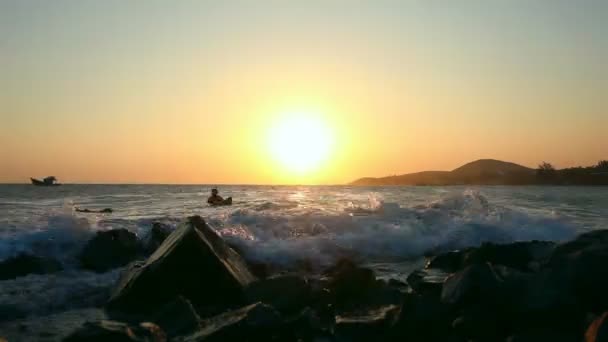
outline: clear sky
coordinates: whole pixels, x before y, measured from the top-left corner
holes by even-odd
[[[0,182],[26,182],[30,176],[56,175],[63,182],[178,183],[342,183],[364,176],[381,176],[425,170],[448,170],[478,158],[494,158],[535,166],[544,159],[559,167],[594,164],[598,159],[608,159],[608,1],[526,0],[420,1],[246,1],[0,0]],[[295,172],[276,160],[277,153],[293,163],[301,155],[323,153],[307,172]],[[272,129],[295,114],[314,117],[323,132],[293,120],[298,128],[273,135]],[[284,147],[275,153],[272,144]]]

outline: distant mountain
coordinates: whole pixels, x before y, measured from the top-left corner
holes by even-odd
[[[535,174],[535,170],[524,166],[513,163],[490,159],[480,159],[482,160],[473,161],[451,171],[427,171],[387,177],[375,178],[368,177],[359,179],[349,184],[352,185],[447,185],[470,184],[485,184],[489,185],[512,184],[534,184],[536,180]]]

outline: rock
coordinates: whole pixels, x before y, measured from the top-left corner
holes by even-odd
[[[608,317],[608,311],[601,315],[591,323],[585,333],[585,342],[608,342],[608,322],[606,318]]]
[[[138,253],[138,240],[136,235],[125,228],[97,232],[95,237],[88,241],[80,256],[80,260],[84,268],[99,272],[104,272],[114,268],[123,266],[134,260]]]
[[[245,296],[250,303],[260,302],[268,304],[272,306],[282,313],[294,313],[303,309],[308,303],[311,297],[311,289],[306,279],[296,275],[283,275],[260,280],[249,284],[245,289]]]
[[[386,334],[396,321],[399,314],[399,306],[392,305],[354,315],[342,316],[336,316],[334,332],[337,340],[354,341],[369,341],[375,339],[382,340],[388,337]]]
[[[503,293],[504,308],[509,314],[504,318],[510,320],[509,324],[515,327],[517,331],[537,331],[548,330],[558,327],[564,334],[581,332],[584,328],[584,311],[575,295],[568,269],[546,269],[537,273],[525,275],[519,278],[506,278],[504,284],[506,289]]]
[[[464,257],[471,249],[471,248],[460,251],[452,251],[448,252],[432,257],[427,263],[425,268],[430,269],[440,269],[447,272],[456,272],[464,267]]]
[[[534,240],[536,241],[519,242],[504,244],[485,243],[477,248],[469,248],[459,251],[450,252],[439,255],[431,259],[427,264],[427,268],[437,268],[449,272],[456,272],[469,265],[489,262],[494,265],[502,265],[523,271],[530,271],[535,270],[536,264],[543,262],[549,258],[555,247],[555,243],[551,242]]]
[[[445,273],[440,270],[432,269],[426,269],[424,270],[417,270],[413,272],[407,277],[407,281],[409,285],[416,293],[420,294],[440,296],[443,286],[443,284],[450,274]]]
[[[104,342],[108,341],[119,342],[139,341],[154,342],[163,342],[167,341],[165,334],[157,325],[147,322],[141,323],[138,325],[130,325],[121,322],[104,320],[97,322],[87,322],[79,329],[64,339],[64,342]]]
[[[243,302],[243,288],[256,280],[248,270],[243,259],[224,242],[204,221],[200,216],[193,216],[177,228],[148,259],[143,266],[133,268],[124,274],[115,289],[108,304],[108,309],[126,312],[147,312],[181,295],[190,300],[197,309],[201,307],[223,309]]]
[[[275,340],[280,341],[282,320],[280,314],[270,306],[260,303],[255,303],[237,310],[231,311],[206,320],[202,322],[203,328],[199,331],[190,335],[175,339],[175,341],[189,342],[200,341],[208,342],[223,341],[258,341]]]
[[[330,277],[328,286],[334,297],[335,303],[338,307],[349,307],[356,306],[358,300],[365,296],[377,286],[376,279],[374,271],[368,268],[363,268],[356,265],[351,260],[342,259],[334,266],[324,273]]]
[[[54,273],[62,270],[63,268],[60,262],[52,258],[45,258],[23,253],[0,262],[0,280],[4,280],[11,279],[27,275],[28,274],[43,274]]]
[[[545,267],[561,275],[561,280],[567,282],[572,285],[573,290],[578,300],[585,310],[597,313],[601,313],[608,308],[608,291],[604,290],[608,287],[608,269],[606,266],[608,262],[608,237],[607,230],[601,230],[580,235],[576,240],[558,246],[552,256],[550,261]]]
[[[150,254],[154,252],[164,241],[167,237],[171,234],[172,230],[170,226],[158,222],[154,222],[151,229],[148,237],[146,240],[144,248],[146,253]]]
[[[580,334],[575,334],[571,332],[565,332],[555,329],[549,329],[545,330],[541,330],[529,331],[518,333],[506,339],[507,342],[537,342],[541,341],[562,342],[579,342],[582,340]]]
[[[161,309],[159,311],[151,321],[160,326],[169,338],[193,333],[199,331],[201,328],[200,318],[191,304],[188,300],[181,296],[167,304]]]
[[[448,341],[447,337],[451,332],[451,327],[452,317],[450,308],[446,305],[440,302],[439,298],[432,296],[424,296],[417,294],[406,294],[399,316],[396,323],[390,332],[392,340],[415,341]]]
[[[480,302],[488,304],[500,299],[500,289],[501,281],[496,274],[490,264],[487,263],[483,264],[476,264],[469,266],[462,271],[454,274],[447,278],[443,286],[441,294],[441,301],[449,305],[460,306]]]
[[[608,230],[597,230],[581,234],[571,241],[558,245],[553,252],[549,264],[558,264],[561,260],[588,248],[608,245]]]

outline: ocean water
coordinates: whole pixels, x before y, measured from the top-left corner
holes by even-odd
[[[64,265],[65,271],[49,275],[30,275],[12,280],[0,281],[0,322],[58,313],[68,310],[87,308],[103,304],[122,269],[99,274],[80,269],[77,260],[78,253],[96,231],[124,227],[145,238],[153,222],[162,222],[175,227],[187,216],[199,214],[223,236],[238,247],[247,258],[287,269],[304,262],[318,269],[330,264],[338,258],[348,256],[374,268],[381,277],[405,278],[412,269],[420,266],[425,254],[477,245],[487,241],[502,243],[537,239],[542,240],[565,241],[584,231],[608,228],[608,187],[505,187],[499,186],[403,187],[291,186],[220,186],[220,195],[234,197],[233,206],[212,208],[206,204],[210,186],[142,185],[66,185],[58,187],[36,187],[28,185],[0,185],[0,260],[25,252],[58,258]],[[94,209],[113,208],[112,214],[89,214],[74,212],[75,207]]]

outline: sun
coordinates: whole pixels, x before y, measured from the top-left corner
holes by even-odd
[[[328,125],[323,119],[322,115],[313,112],[301,111],[292,111],[284,114],[270,127],[268,139],[269,146],[269,150],[273,158],[286,169],[293,173],[304,174],[317,170],[328,158],[332,149],[333,139],[332,133]]]

